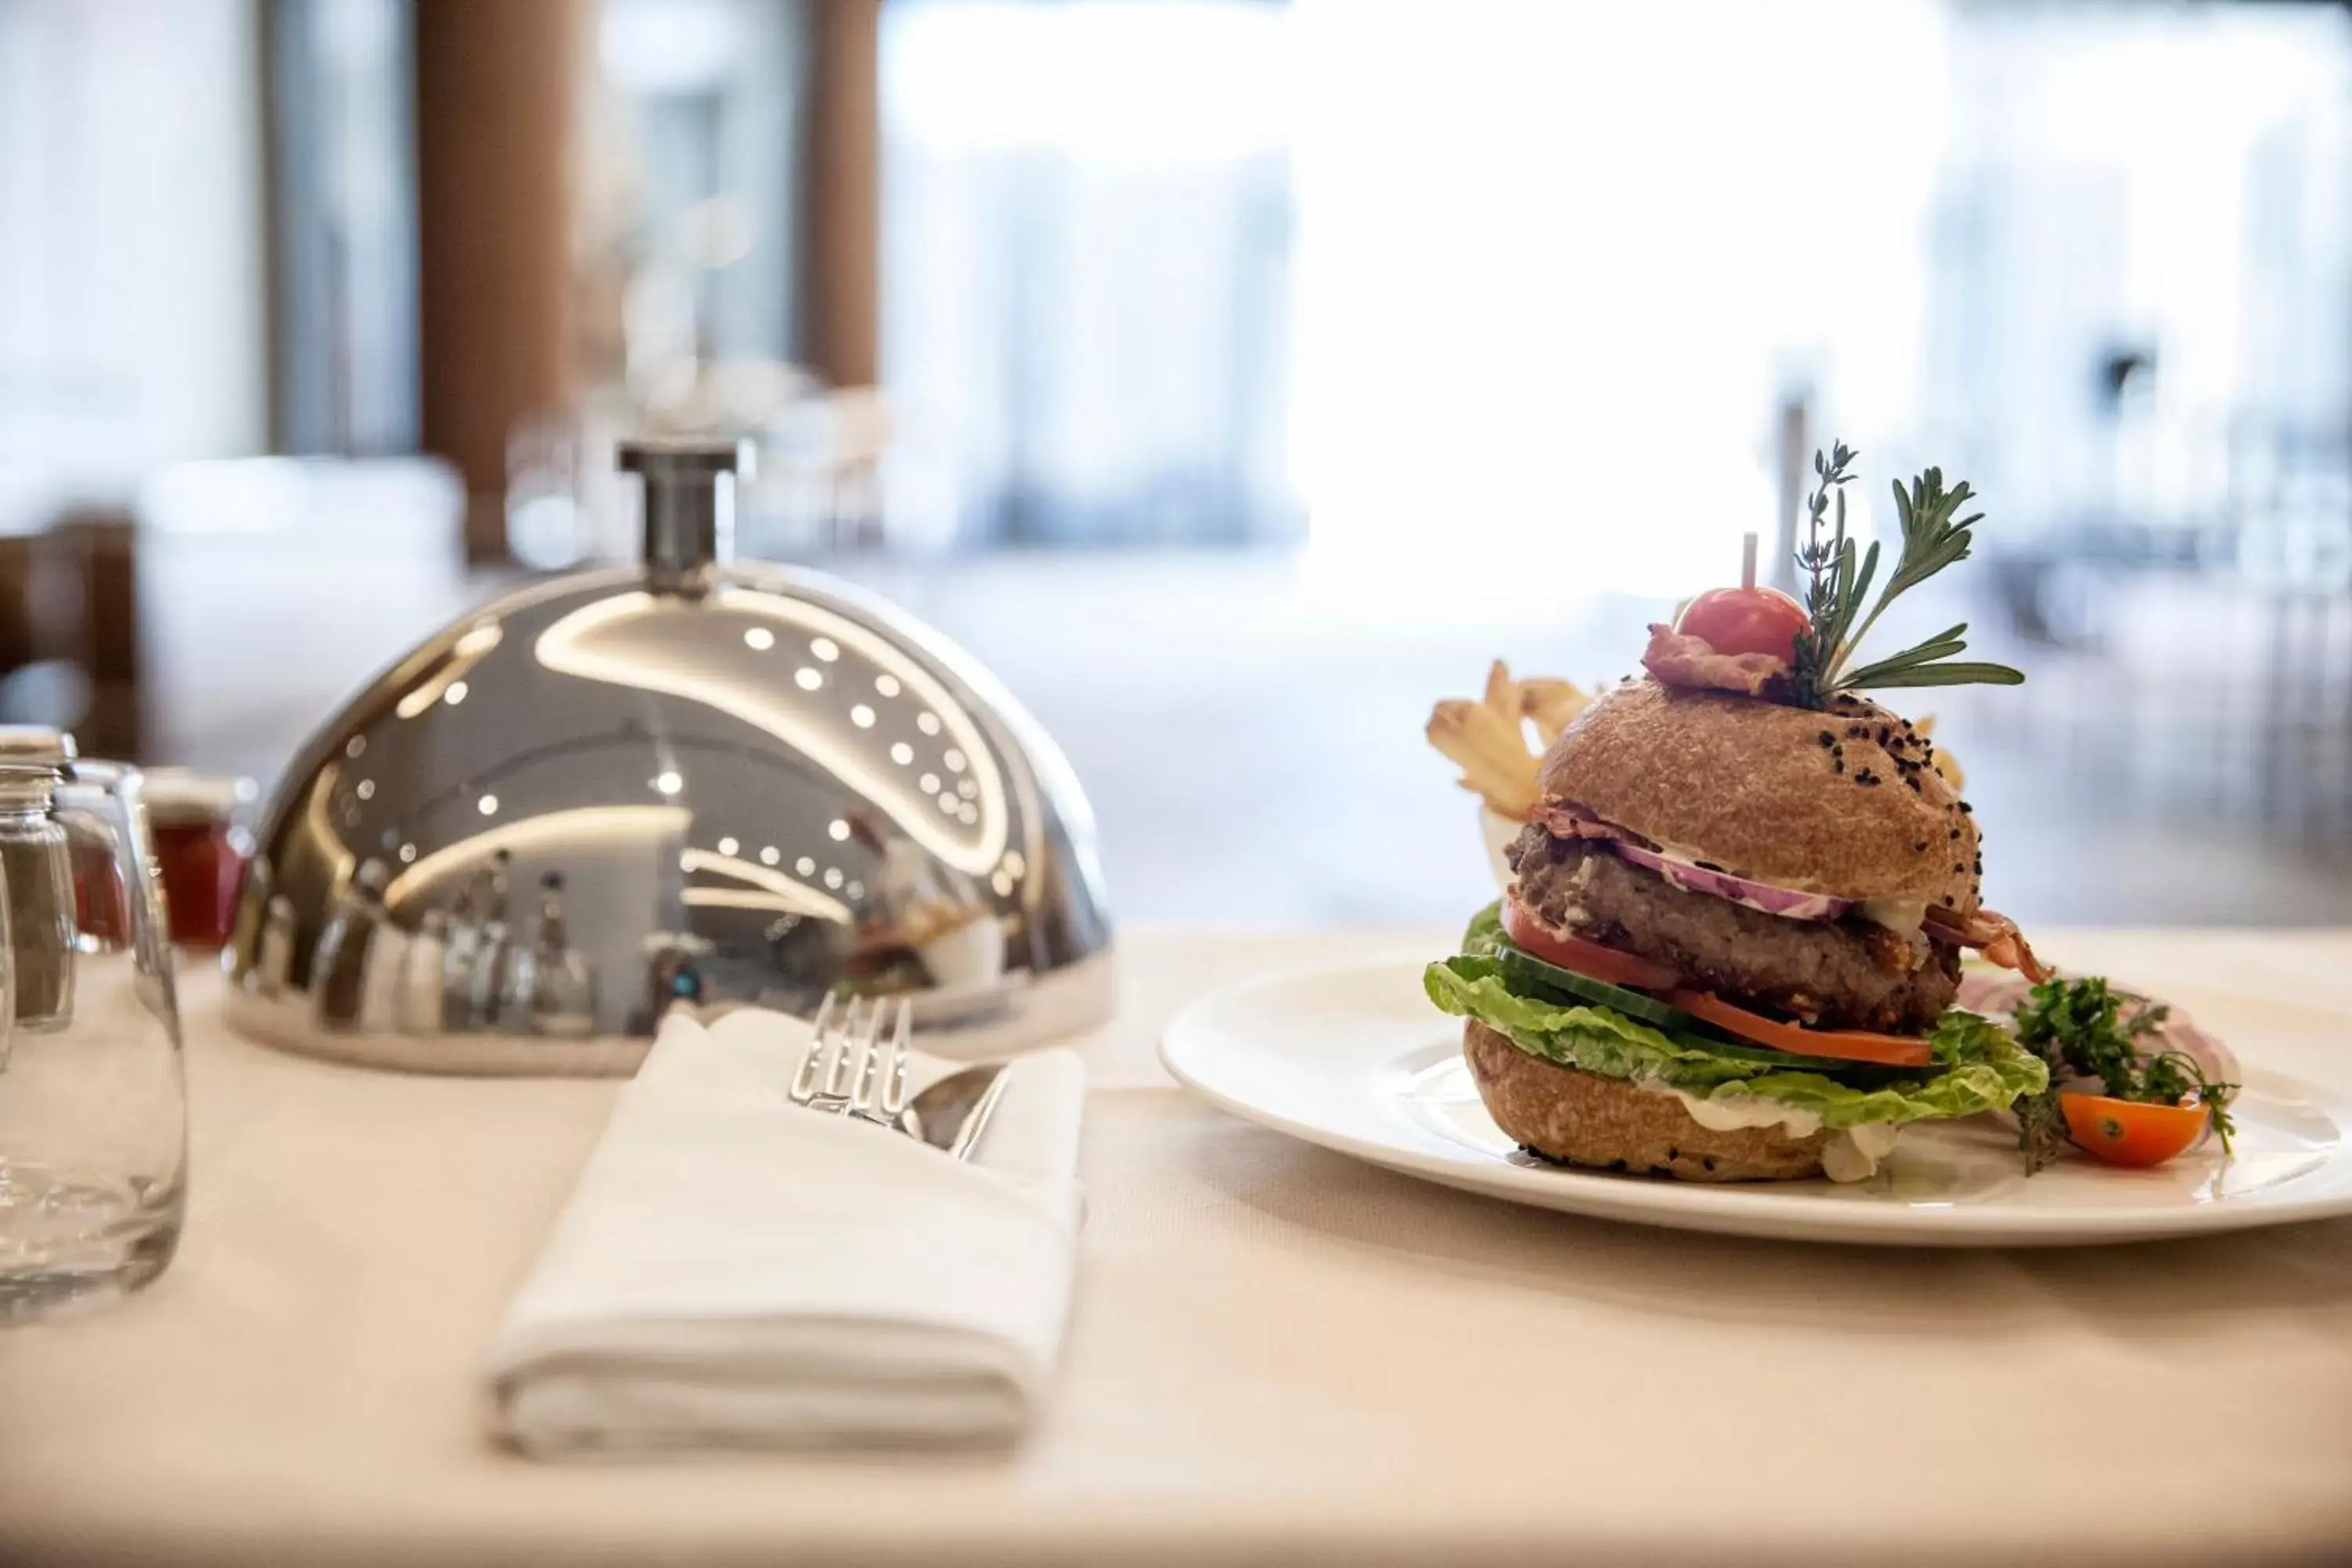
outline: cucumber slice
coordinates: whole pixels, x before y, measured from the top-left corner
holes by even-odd
[[[1727,1038],[1697,1019],[1647,994],[1589,977],[1550,963],[1507,943],[1498,944],[1497,956],[1506,973],[1517,981],[1624,1014],[1637,1021],[1684,1038],[1723,1057],[1765,1064],[1780,1070],[1814,1072],[1850,1082],[1868,1083],[1926,1077],[1939,1069],[1867,1063],[1795,1053]]]
[[[1507,942],[1500,947],[1499,957],[1504,972],[1514,978],[1617,1011],[1637,1021],[1663,1030],[1696,1033],[1703,1026],[1690,1016],[1644,994],[1592,978],[1543,961]]]

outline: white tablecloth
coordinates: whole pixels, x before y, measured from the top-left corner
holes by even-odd
[[[583,1468],[531,1464],[487,1440],[476,1371],[495,1326],[604,1121],[609,1083],[406,1078],[277,1054],[226,1035],[208,980],[188,983],[194,1201],[179,1260],[143,1297],[83,1321],[0,1333],[0,1563],[512,1563],[1335,1562],[1423,1559],[1727,1563],[2052,1560],[2148,1564],[2352,1557],[2352,1222],[2115,1250],[1969,1254],[1813,1248],[1646,1230],[1512,1207],[1370,1169],[1216,1114],[1167,1085],[1151,1048],[1171,1011],[1207,987],[1302,962],[1444,950],[1446,933],[1417,938],[1129,932],[1121,1016],[1086,1045],[1093,1087],[1082,1172],[1090,1196],[1076,1320],[1059,1396],[1036,1439],[1013,1458],[740,1458]],[[2352,934],[2049,934],[2046,956],[2160,985],[2223,1033],[2257,1028],[2352,1043]]]

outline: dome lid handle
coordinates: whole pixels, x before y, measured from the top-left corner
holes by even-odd
[[[644,480],[644,557],[651,584],[658,591],[674,592],[695,585],[711,567],[728,564],[732,555],[734,484],[720,487],[721,476],[749,477],[754,468],[751,443],[740,439],[643,438],[621,442],[615,462],[620,471],[639,473]]]

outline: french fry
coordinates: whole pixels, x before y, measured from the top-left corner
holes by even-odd
[[[1424,731],[1429,742],[1461,769],[1460,787],[1481,795],[1489,809],[1507,818],[1525,821],[1541,797],[1536,779],[1541,755],[1591,700],[1588,694],[1570,682],[1548,678],[1514,680],[1505,661],[1491,663],[1481,700],[1449,699],[1435,704]],[[1531,721],[1541,743],[1531,746],[1528,731]]]
[[[1521,686],[1510,678],[1507,665],[1502,659],[1495,659],[1490,666],[1484,696],[1485,705],[1498,715],[1515,718],[1521,713]]]
[[[1520,710],[1533,722],[1545,750],[1591,702],[1590,695],[1571,683],[1555,679],[1536,679],[1520,683]]]
[[[1426,739],[1462,770],[1461,786],[1479,794],[1498,815],[1523,820],[1538,801],[1534,763],[1514,719],[1507,721],[1484,703],[1450,699],[1436,705],[1425,729]]]

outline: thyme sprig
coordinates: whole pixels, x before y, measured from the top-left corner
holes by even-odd
[[[1806,607],[1811,624],[1795,637],[1790,682],[1792,695],[1801,706],[1824,708],[1832,690],[1833,666],[1845,626],[1850,624],[1861,590],[1866,590],[1878,561],[1878,546],[1874,541],[1858,574],[1853,543],[1847,537],[1845,489],[1855,453],[1839,441],[1828,455],[1817,450],[1812,460],[1817,483],[1810,499],[1807,542],[1796,552],[1796,563],[1808,578]],[[1833,518],[1832,531],[1826,540],[1822,533],[1825,516]]]
[[[1984,514],[1958,515],[1975,495],[1965,481],[1948,491],[1937,467],[1893,489],[1902,540],[1894,569],[1874,601],[1869,598],[1882,556],[1876,541],[1860,552],[1846,529],[1845,489],[1856,454],[1841,441],[1814,458],[1815,488],[1809,500],[1809,532],[1794,559],[1807,578],[1808,627],[1797,636],[1790,682],[1791,699],[1801,706],[1823,710],[1842,691],[1875,688],[2021,683],[2023,674],[2004,665],[1957,658],[1966,648],[1966,623],[1956,625],[1913,647],[1858,668],[1849,667],[1853,654],[1894,599],[1969,554],[1973,527]]]

